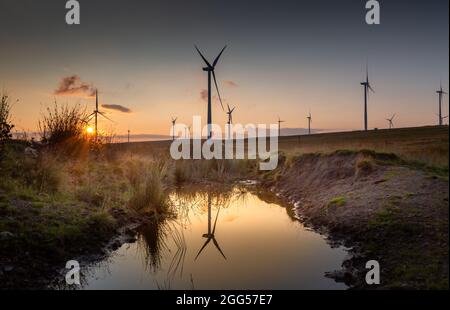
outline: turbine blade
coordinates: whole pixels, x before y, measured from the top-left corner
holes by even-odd
[[[369,83],[369,79],[368,66],[368,61],[366,61],[366,83],[368,84]]]
[[[213,67],[215,67],[218,62],[218,61],[220,58],[223,52],[226,48],[227,46],[225,45],[224,47],[216,58],[213,63]]]
[[[195,47],[197,51],[208,67],[212,67],[211,65],[203,55],[200,51],[196,45],[195,46]]]
[[[232,113],[235,109],[235,107],[233,107],[233,109],[229,112]]]
[[[227,259],[220,247],[218,243],[214,237],[213,238],[213,242],[216,247],[224,258],[225,260]]]
[[[224,109],[221,97],[218,86],[215,73],[213,70],[212,72],[214,83],[216,88],[220,103],[221,105],[223,111]]]
[[[103,117],[112,122],[115,122],[107,116],[102,112],[99,111],[98,114],[102,115]]]
[[[213,235],[215,234],[216,226],[220,210],[220,206],[217,212],[213,228],[212,235]]]
[[[199,256],[203,250],[204,250],[207,245],[211,240],[211,238],[208,238],[199,251],[196,256],[194,260],[196,260]]]
[[[368,88],[368,89],[372,91],[374,94],[375,92],[371,86],[369,82],[367,86]]]

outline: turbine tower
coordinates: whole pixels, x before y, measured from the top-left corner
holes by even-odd
[[[370,85],[369,80],[368,65],[366,65],[366,79],[365,81],[360,83],[364,88],[364,130],[367,131],[368,129],[368,116],[367,109],[369,93],[371,90],[374,94],[375,92]]]
[[[177,117],[175,118],[172,117],[172,122],[171,120],[172,124],[172,137],[174,141],[175,139],[175,126],[177,119]]]
[[[211,98],[212,100],[211,91],[211,74],[214,81],[215,86],[219,99],[222,109],[223,110],[224,110],[217,82],[215,72],[215,67],[217,64],[223,52],[227,46],[224,47],[219,54],[214,60],[212,66],[200,51],[196,45],[195,47],[196,49],[199,54],[207,66],[203,68],[203,71],[206,71],[208,74],[208,109],[207,116],[208,132],[207,130],[208,139],[210,139],[212,135],[212,115]]]
[[[395,118],[396,114],[393,114],[391,118],[388,118],[385,120],[389,122],[389,129],[395,128],[394,127],[393,120]]]
[[[280,138],[281,130],[281,123],[285,122],[283,119],[282,121],[278,115],[278,135]]]
[[[228,130],[228,138],[230,138],[230,129],[232,122],[232,114],[235,109],[235,107],[232,108],[232,110],[228,104],[227,105],[228,111],[226,112],[228,116],[228,120],[227,124],[229,125]]]
[[[444,118],[442,116],[442,103],[443,95],[447,94],[442,88],[442,83],[441,81],[440,88],[440,89],[435,92],[438,93],[439,99],[439,104],[438,108],[439,126],[442,126],[443,124],[443,120]]]
[[[188,138],[190,134],[190,132],[191,126],[185,126],[185,139],[189,139]]]
[[[226,261],[226,259],[227,259],[219,245],[215,237],[216,226],[220,210],[220,206],[219,206],[215,219],[213,227],[211,227],[212,222],[211,195],[208,191],[208,231],[207,233],[202,235],[203,238],[206,238],[206,240],[202,247],[200,249],[195,258],[196,261],[202,252],[212,239],[214,245]]]
[[[94,117],[95,123],[94,127],[95,135],[95,142],[97,142],[98,138],[98,114],[99,114],[105,118],[110,121],[112,121],[111,119],[106,116],[103,112],[99,111],[98,100],[98,91],[97,88],[95,93],[96,97],[96,105],[95,109],[92,114],[91,113],[88,117],[88,121],[90,120],[93,115]]]
[[[312,117],[310,112],[308,118],[307,116],[308,122],[308,135],[312,134],[311,133],[311,127]]]

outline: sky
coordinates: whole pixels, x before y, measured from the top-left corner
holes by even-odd
[[[81,25],[65,24],[65,0],[0,0],[0,87],[18,102],[13,105],[13,121],[19,131],[36,131],[39,119],[47,106],[51,106],[55,100],[61,104],[80,105],[94,111],[93,89],[98,89],[102,108],[114,122],[102,120],[99,127],[119,135],[130,129],[133,134],[170,134],[171,116],[189,125],[193,115],[201,115],[206,121],[207,105],[203,95],[207,85],[207,75],[202,69],[204,64],[194,48],[196,43],[211,62],[224,46],[228,46],[215,69],[224,103],[236,108],[233,117],[233,122],[261,124],[275,123],[279,115],[285,122],[284,127],[307,128],[307,114],[311,111],[313,128],[330,131],[363,129],[363,89],[360,83],[364,78],[366,61],[369,65],[370,81],[375,91],[369,98],[369,128],[384,128],[389,125],[385,119],[396,113],[395,127],[432,125],[437,123],[438,100],[436,92],[442,79],[443,88],[448,91],[449,71],[449,0],[397,0],[381,1],[381,25],[365,24],[365,0],[225,0],[120,0],[81,0]],[[213,101],[213,121],[221,126],[228,118],[217,101]],[[448,96],[443,103],[444,116],[448,114]]]

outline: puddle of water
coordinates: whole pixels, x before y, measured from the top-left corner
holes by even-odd
[[[341,248],[331,248],[321,235],[308,230],[296,219],[291,211],[275,203],[269,203],[252,193],[236,189],[227,194],[201,193],[175,193],[170,196],[178,211],[177,220],[163,220],[141,227],[138,231],[138,240],[134,243],[123,245],[105,260],[90,267],[82,274],[83,289],[346,289],[345,285],[323,276],[325,272],[339,269],[346,255],[346,251]]]

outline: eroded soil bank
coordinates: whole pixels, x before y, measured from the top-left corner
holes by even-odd
[[[327,155],[308,155],[287,159],[277,170],[265,175],[263,185],[292,204],[298,217],[314,228],[328,235],[330,240],[352,248],[352,257],[343,263],[343,270],[328,274],[339,281],[343,281],[353,288],[363,288],[448,289],[448,211],[448,171],[439,171],[416,166],[403,162],[393,155],[363,151],[361,152],[337,152]],[[366,285],[365,280],[366,269],[365,265],[368,260],[378,260],[381,268],[381,285],[375,287]]]

